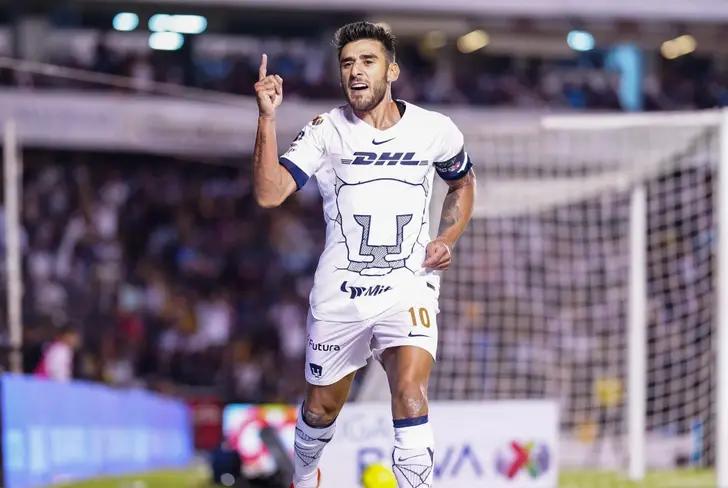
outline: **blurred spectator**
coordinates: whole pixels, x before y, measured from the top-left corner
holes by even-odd
[[[44,352],[41,360],[35,370],[35,376],[57,381],[68,381],[72,379],[73,375],[73,365],[74,351],[79,347],[81,342],[79,333],[76,329],[69,327],[63,327],[56,333],[56,339],[48,346]]]
[[[318,198],[305,192],[274,213],[258,209],[237,169],[221,166],[214,167],[147,156],[117,155],[69,155],[65,153],[31,151],[27,154],[24,187],[23,227],[28,232],[23,254],[27,280],[24,307],[29,345],[47,339],[47,330],[69,322],[78,324],[84,339],[78,362],[80,377],[122,386],[155,385],[163,381],[190,387],[216,388],[226,399],[256,401],[295,401],[302,392],[302,382],[282,380],[280,368],[302,368],[305,348],[305,325],[310,278],[324,237]]]
[[[480,53],[476,56],[464,56],[447,47],[426,57],[412,41],[403,38],[397,52],[402,71],[400,79],[393,85],[394,95],[419,104],[460,104],[489,106],[564,109],[621,110],[618,93],[619,73],[604,66],[605,52],[597,51],[581,56],[548,59]],[[256,81],[261,40],[241,37],[237,39],[248,51],[229,54],[196,51],[192,57],[163,55],[158,52],[124,52],[117,50],[101,37],[93,56],[85,62],[59,50],[50,61],[55,64],[129,77],[130,90],[145,92],[152,90],[154,82],[168,82],[243,95],[252,95],[252,85]],[[672,61],[656,58],[642,85],[646,110],[701,109],[728,105],[728,74],[720,60],[691,55]],[[337,99],[341,96],[334,54],[312,39],[269,39],[265,45],[276,54],[270,55],[269,71],[278,73],[284,78],[287,98]],[[0,83],[27,86],[68,88],[72,80],[19,73],[0,73]],[[78,82],[78,88],[104,89],[104,86]],[[648,53],[647,57],[658,57],[658,52]]]

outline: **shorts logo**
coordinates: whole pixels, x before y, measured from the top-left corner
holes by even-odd
[[[322,366],[313,363],[309,363],[309,365],[311,372],[314,377],[319,378],[322,376],[323,369]]]
[[[410,337],[430,337],[429,335],[425,334],[415,334],[412,332],[411,332],[407,335]]]
[[[347,281],[343,281],[340,288],[342,292],[350,294],[350,299],[354,299],[361,296],[376,296],[385,292],[392,290],[392,286],[378,285],[367,287],[359,287],[351,286],[347,285]]]
[[[308,338],[308,344],[311,349],[315,351],[321,351],[325,352],[334,351],[340,351],[341,349],[339,345],[333,344],[316,343],[312,339]]]

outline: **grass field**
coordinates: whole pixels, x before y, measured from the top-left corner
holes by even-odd
[[[207,474],[206,470],[194,469],[183,471],[164,471],[112,478],[97,479],[80,482],[54,485],[53,488],[208,488],[214,486],[208,482]]]
[[[681,470],[677,471],[661,471],[648,473],[644,481],[637,483],[626,480],[624,476],[619,474],[594,471],[566,471],[561,474],[559,488],[715,488],[714,475],[712,471],[704,470]]]
[[[617,474],[592,471],[574,471],[564,472],[560,478],[559,488],[715,488],[713,472],[707,471],[701,471],[681,470],[649,473],[645,481],[638,483],[629,482]],[[55,488],[209,488],[215,485],[211,485],[207,482],[205,470],[198,470],[159,472],[111,479],[95,480],[71,484],[55,485]],[[481,488],[479,487],[462,487],[466,488]],[[340,487],[344,488],[356,488],[354,487]]]

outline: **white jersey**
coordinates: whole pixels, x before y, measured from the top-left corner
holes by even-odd
[[[311,312],[316,319],[347,322],[367,319],[383,312],[405,299],[422,292],[422,281],[437,292],[439,288],[439,276],[423,267],[426,246],[430,240],[428,212],[435,170],[445,179],[456,179],[466,175],[471,165],[464,147],[462,133],[448,117],[398,100],[402,116],[395,125],[385,130],[376,129],[356,116],[348,105],[337,108],[312,120],[299,134],[279,162],[291,172],[299,189],[315,174],[323,201],[323,209],[326,222],[326,244],[319,261],[310,298]]]
[[[58,381],[68,381],[72,379],[73,356],[73,349],[69,345],[59,340],[54,342],[46,349],[40,362],[35,371],[36,375],[46,378]]]

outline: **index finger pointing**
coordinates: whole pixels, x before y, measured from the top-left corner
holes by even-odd
[[[264,79],[266,77],[267,73],[267,54],[262,54],[261,63],[259,69],[259,81]]]

